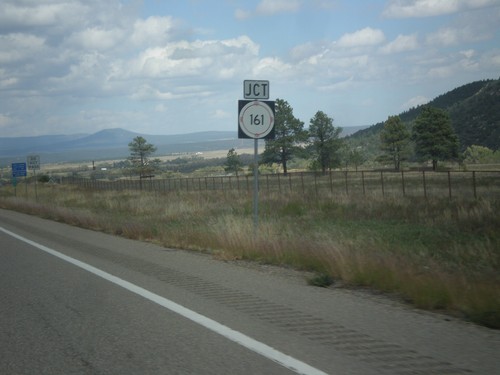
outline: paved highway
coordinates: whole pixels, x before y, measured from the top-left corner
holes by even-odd
[[[304,279],[291,272],[282,272],[270,267],[250,267],[213,260],[209,256],[165,248],[90,231],[13,212],[0,210],[0,374],[337,374],[500,374],[500,332],[477,326],[441,315],[418,311],[381,296],[333,288],[325,289],[307,286]]]

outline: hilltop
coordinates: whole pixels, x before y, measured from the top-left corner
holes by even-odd
[[[497,151],[500,147],[500,79],[496,80],[485,80],[473,82],[459,87],[437,97],[428,103],[398,114],[409,129],[425,105],[436,107],[448,111],[453,127],[459,138],[461,151],[472,145],[478,145],[487,147]],[[381,122],[359,131],[347,138],[353,147],[360,146],[365,150],[367,155],[377,155],[380,151],[380,146],[379,134],[385,124]]]

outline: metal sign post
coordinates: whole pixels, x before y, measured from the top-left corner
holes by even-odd
[[[258,99],[269,99],[269,81],[244,80],[244,95],[245,99],[254,99],[252,100],[239,100],[238,105],[238,138],[247,138],[254,139],[254,173],[253,196],[253,211],[254,235],[257,235],[258,225],[258,194],[259,190],[258,153],[258,139],[274,139],[275,132],[274,129],[275,107],[275,102],[271,101],[255,100]]]
[[[258,193],[259,189],[258,172],[258,138],[254,139],[254,173],[253,204],[253,208],[254,214],[253,218],[254,230],[254,234],[257,235],[258,223]]]
[[[29,169],[33,170],[35,181],[35,200],[38,201],[37,190],[37,185],[36,170],[41,168],[40,167],[40,159],[39,155],[29,155],[27,158],[27,163],[29,167]]]
[[[26,167],[26,163],[12,163],[11,165],[15,196],[17,196],[17,177],[21,177],[26,177],[27,173]],[[26,178],[25,178],[26,186],[26,196],[27,194],[27,182]]]

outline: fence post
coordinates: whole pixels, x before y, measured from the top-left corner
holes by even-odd
[[[380,171],[381,182],[382,194],[384,196],[385,196],[384,181],[383,175],[383,171]]]
[[[348,172],[347,170],[343,173],[345,173],[345,187],[346,195],[348,195]]]
[[[365,184],[364,171],[361,171],[362,183],[363,194],[364,196],[366,195],[365,192]]]
[[[474,198],[477,199],[476,184],[476,173],[474,170],[472,173],[473,190],[474,194]]]
[[[424,198],[427,199],[427,192],[426,185],[425,170],[422,171],[423,182]]]
[[[449,196],[450,200],[452,196],[451,179],[451,175],[450,171],[447,171],[448,183]]]
[[[401,173],[402,185],[403,196],[407,195],[405,193],[405,183],[404,176],[404,172],[402,169]]]

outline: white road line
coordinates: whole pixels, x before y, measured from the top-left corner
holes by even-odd
[[[234,330],[222,324],[196,312],[127,281],[112,275],[106,272],[33,241],[0,227],[0,231],[45,252],[50,254],[104,279],[145,298],[198,324],[228,339],[285,367],[299,374],[308,375],[327,375],[326,373],[279,351],[240,332]]]

